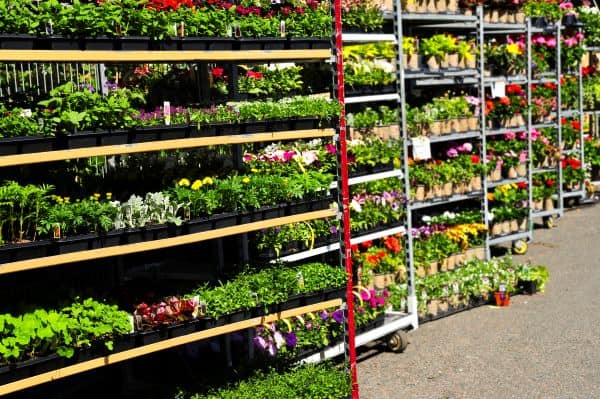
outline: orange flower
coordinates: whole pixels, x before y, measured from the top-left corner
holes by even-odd
[[[504,96],[499,99],[499,103],[500,103],[507,106],[510,105],[511,102],[509,97]]]

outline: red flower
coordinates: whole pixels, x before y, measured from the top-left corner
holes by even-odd
[[[222,68],[213,68],[211,71],[211,75],[215,78],[219,78],[223,77],[224,73],[224,69]]]
[[[580,130],[581,126],[579,122],[574,120],[574,121],[571,122],[571,126],[576,130]]]
[[[517,182],[517,187],[520,189],[527,189],[527,183],[523,182],[519,182],[518,184]]]
[[[548,83],[544,83],[544,87],[547,89],[554,90],[556,90],[557,86],[553,83],[547,82]]]
[[[565,117],[562,117],[561,120],[561,125],[565,125],[567,122]]]
[[[367,255],[366,261],[376,266],[379,264],[379,257],[371,254],[372,255]]]
[[[506,106],[510,105],[511,102],[509,97],[503,96],[505,97],[501,97],[498,101],[499,103],[504,105]]]
[[[480,157],[477,155],[472,155],[471,158],[471,162],[474,164],[479,164],[480,162]]]
[[[589,74],[592,74],[596,72],[594,66],[589,66],[587,67],[583,67],[582,70],[582,75],[585,76]]]
[[[561,86],[565,84],[565,80],[563,76],[561,74],[560,79],[560,84]]]
[[[372,246],[372,242],[373,241],[370,240],[366,241],[362,243],[361,244],[362,247],[367,248],[371,247]]]
[[[400,252],[401,248],[400,247],[400,243],[398,239],[393,237],[387,237],[384,242],[385,247],[393,253],[397,253]]]
[[[555,185],[555,181],[552,179],[546,179],[545,184],[549,187],[554,187]]]
[[[263,74],[260,72],[256,72],[249,70],[247,73],[247,77],[256,79],[257,80],[262,80],[263,78]]]
[[[521,86],[519,85],[507,85],[506,88],[506,92],[510,94],[518,94],[523,93],[523,90]]]
[[[359,252],[359,248],[358,245],[354,244],[355,245],[351,245],[351,251],[355,253],[358,253]]]
[[[386,256],[386,252],[382,250],[377,253],[377,257],[380,259],[382,259]]]

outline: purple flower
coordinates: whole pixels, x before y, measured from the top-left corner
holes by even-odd
[[[320,315],[321,319],[323,320],[327,320],[329,317],[328,313],[325,311],[323,311]]]
[[[332,315],[333,319],[338,323],[340,323],[340,324],[344,322],[344,318],[343,311],[341,310],[336,310]]]
[[[275,356],[277,352],[277,348],[275,346],[273,342],[269,342],[268,344],[267,351],[269,354],[269,355],[274,357]]]
[[[330,154],[336,154],[336,147],[332,144],[326,144],[325,147],[326,151]]]
[[[285,335],[285,337],[286,345],[289,347],[293,347],[295,346],[297,342],[297,338],[295,334],[292,332],[291,332]]]
[[[305,327],[307,330],[311,330],[312,328],[312,324],[311,322],[307,322],[305,325]]]
[[[330,230],[331,234],[338,234],[338,229],[334,226],[330,226]]]
[[[255,346],[260,349],[263,350],[265,350],[266,346],[266,342],[264,338],[260,336],[256,336],[253,340]]]
[[[454,148],[452,148],[448,150],[446,154],[449,158],[454,158],[458,156],[458,151]]]

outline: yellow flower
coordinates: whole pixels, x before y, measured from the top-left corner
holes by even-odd
[[[201,188],[203,184],[202,181],[198,180],[195,180],[191,186],[191,189],[195,191],[196,191]]]
[[[254,168],[252,168],[251,171],[253,173],[258,173],[258,169]]]
[[[189,187],[190,185],[190,181],[186,178],[182,178],[178,183],[179,186]]]
[[[112,193],[111,192],[107,192],[106,195],[106,197],[109,201],[112,197]]]
[[[99,193],[95,193],[92,195],[96,198],[100,198],[101,196],[101,194]]]
[[[70,197],[64,197],[63,199],[65,203],[69,203],[70,199]]]
[[[56,199],[57,203],[62,204],[63,202],[63,198],[62,198],[59,196],[58,196],[54,199]]]
[[[245,176],[242,180],[243,183],[248,183],[250,182],[250,178],[246,177]]]
[[[208,177],[205,177],[202,181],[203,184],[206,185],[212,185],[213,183],[213,182],[212,178]]]
[[[509,54],[514,55],[519,55],[521,54],[521,50],[517,43],[513,43],[507,45],[506,50]]]

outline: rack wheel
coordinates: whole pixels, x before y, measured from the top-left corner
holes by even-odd
[[[546,216],[548,217],[544,217],[543,222],[545,227],[549,229],[553,228],[555,225],[555,221],[554,217],[550,216]]]
[[[518,240],[514,242],[513,243],[513,252],[519,255],[522,255],[526,253],[528,249],[528,245],[526,241],[522,240]]]
[[[408,344],[408,336],[406,332],[402,330],[398,330],[390,335],[387,339],[388,348],[392,351],[396,353],[403,353],[406,348]]]

